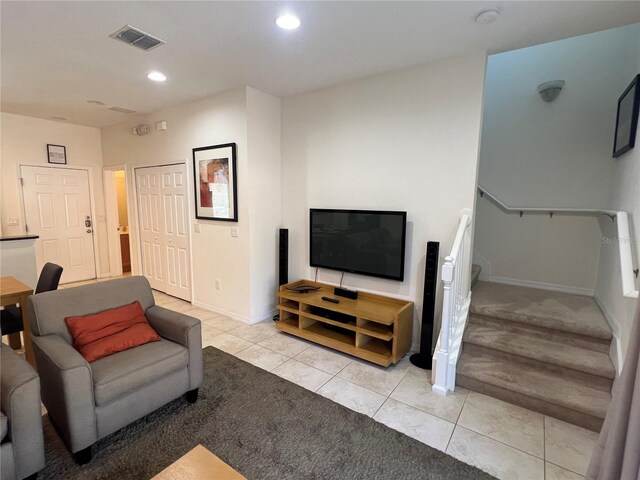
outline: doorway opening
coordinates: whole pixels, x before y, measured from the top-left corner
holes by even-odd
[[[129,206],[130,200],[128,189],[128,175],[124,165],[106,167],[103,171],[103,178],[109,254],[110,276],[115,277],[130,275],[136,272],[136,264],[132,257],[132,243],[135,239],[131,239]]]
[[[124,170],[116,170],[114,173],[114,180],[116,189],[118,218],[118,229],[120,242],[121,266],[123,274],[131,272],[131,256],[130,251],[129,228],[126,176]]]

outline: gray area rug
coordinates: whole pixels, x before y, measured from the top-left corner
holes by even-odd
[[[40,479],[149,479],[197,445],[202,444],[250,480],[285,479],[427,479],[450,480],[489,479],[493,477],[373,420],[212,347],[204,349],[204,382],[197,402],[191,405],[182,397],[94,445],[94,458],[87,466],[77,466],[45,415],[46,468],[38,474]]]

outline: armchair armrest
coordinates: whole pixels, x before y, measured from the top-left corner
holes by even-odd
[[[40,381],[37,373],[28,363],[7,346],[2,345],[1,354],[2,372],[0,390],[0,405],[10,425],[14,471],[17,478],[25,478],[41,470],[45,464],[43,430],[40,402]],[[2,477],[8,474],[9,465],[2,465]]]
[[[146,309],[145,314],[150,324],[160,336],[177,343],[187,348],[189,352],[189,364],[190,390],[199,388],[202,383],[203,372],[202,359],[201,323],[199,319],[167,309],[157,305],[155,305]]]
[[[95,405],[92,373],[89,363],[64,339],[57,335],[34,336],[32,338],[33,348],[42,383],[42,400],[46,407],[52,420],[56,425],[73,453],[92,445],[98,439],[95,412]]]

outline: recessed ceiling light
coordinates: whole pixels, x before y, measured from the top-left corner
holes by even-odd
[[[495,8],[488,8],[490,9],[485,9],[477,13],[474,18],[476,23],[481,24],[489,24],[493,22],[498,19],[500,15],[500,11]]]
[[[149,79],[158,82],[163,82],[166,80],[166,76],[160,72],[155,71],[151,72],[147,75],[148,80]]]
[[[67,119],[63,117],[59,116],[52,116],[51,119],[61,121],[66,121]]]
[[[280,28],[288,30],[293,30],[299,27],[301,23],[298,17],[294,15],[290,14],[285,14],[280,16],[276,19],[276,23]]]
[[[102,102],[101,101],[93,100],[88,100],[87,103],[102,106],[106,104]]]

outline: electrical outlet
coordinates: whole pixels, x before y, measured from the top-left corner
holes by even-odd
[[[19,224],[19,219],[17,218],[9,218],[7,222],[7,225],[10,226],[18,226]]]
[[[238,238],[239,236],[239,227],[231,227],[231,237]]]
[[[215,288],[216,290],[220,290],[221,288],[221,283],[219,279],[216,279],[215,282]]]

